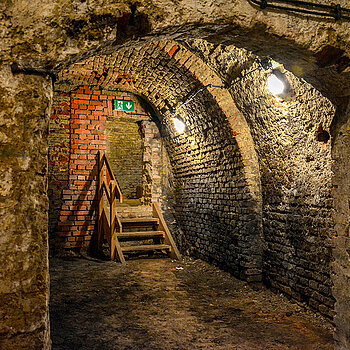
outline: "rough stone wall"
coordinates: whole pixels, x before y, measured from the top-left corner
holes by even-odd
[[[0,76],[0,105],[2,109],[0,116],[0,296],[1,303],[0,322],[0,346],[1,350],[16,349],[50,349],[48,309],[49,289],[47,229],[48,224],[47,172],[48,130],[52,92],[51,79],[34,76],[12,75],[10,69],[2,69]]]
[[[302,70],[298,72],[321,89],[330,92],[334,97],[343,95],[344,88],[338,83],[342,81],[349,89],[349,72],[343,69],[348,65],[350,45],[348,21],[336,21],[303,14],[292,14],[284,11],[264,10],[248,1],[206,1],[202,2],[184,1],[178,2],[163,0],[142,1],[138,3],[116,0],[93,0],[83,3],[79,0],[37,0],[24,4],[19,0],[4,2],[1,6],[1,22],[3,38],[1,57],[10,63],[15,62],[21,67],[48,69],[64,64],[69,64],[91,54],[111,52],[116,45],[120,45],[128,41],[127,45],[138,45],[137,41],[129,42],[140,37],[149,40],[156,37],[164,39],[179,38],[186,39],[195,37],[204,39],[210,42],[232,44],[265,55],[272,55],[277,60],[286,64],[291,71],[294,65]],[[327,45],[331,48],[335,48],[335,55],[325,64],[317,59]],[[338,0],[342,6],[348,7],[348,0]],[[332,0],[324,0],[322,4],[333,4]]]
[[[336,120],[332,126],[332,134],[334,135],[332,152],[334,177],[334,209],[335,233],[333,241],[333,254],[332,269],[334,286],[333,287],[333,294],[337,301],[335,305],[335,323],[337,328],[336,337],[337,349],[346,350],[350,348],[350,337],[349,333],[350,317],[350,309],[343,306],[350,305],[350,270],[349,266],[350,256],[350,167],[350,105],[348,101],[347,110],[345,113],[346,105],[338,111]]]

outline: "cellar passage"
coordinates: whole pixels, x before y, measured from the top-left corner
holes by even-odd
[[[202,259],[251,284],[263,284],[274,291],[306,305],[316,312],[334,320],[336,327],[334,338],[337,350],[350,348],[349,272],[349,94],[350,90],[349,25],[346,0],[322,15],[267,8],[256,6],[255,1],[225,2],[142,2],[56,0],[24,3],[17,0],[0,5],[1,61],[0,89],[1,103],[0,159],[1,287],[2,311],[0,341],[4,349],[50,349],[48,305],[49,301],[48,240],[53,255],[96,249],[98,152],[106,152],[112,160],[113,168],[125,194],[126,202],[118,209],[122,215],[145,216],[152,212],[152,203],[159,202],[166,222],[182,255]],[[286,88],[281,95],[270,91],[271,74],[282,80]],[[134,111],[118,111],[114,103],[119,100],[126,104],[135,103]],[[273,65],[269,71],[261,67],[261,60],[271,56]],[[175,127],[175,116],[184,123],[185,129],[179,132]]]

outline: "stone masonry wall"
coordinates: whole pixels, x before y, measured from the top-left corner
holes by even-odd
[[[162,203],[172,190],[168,180],[172,177],[172,172],[169,157],[168,159],[164,141],[156,124],[149,121],[142,121],[143,143],[143,164],[144,170],[143,174],[146,193],[150,194],[144,198],[149,198],[149,202],[158,202]]]
[[[332,215],[333,211],[331,157],[331,141],[317,141],[319,133],[324,130],[329,132],[331,123],[335,112],[331,103],[310,85],[295,76],[276,63],[278,69],[285,75],[290,87],[290,94],[283,99],[273,96],[267,89],[266,80],[269,74],[261,71],[255,73],[238,84],[231,92],[237,104],[249,123],[258,154],[260,166],[263,198],[263,231],[265,243],[264,252],[264,280],[267,285],[292,297],[306,302],[315,309],[331,317],[334,313],[334,299],[331,292],[330,263],[332,258],[331,241],[334,233]],[[240,71],[244,74],[257,66],[253,55],[235,47],[216,46],[197,40],[188,45],[226,80],[233,79]]]
[[[125,198],[135,199],[142,197],[142,149],[141,136],[139,133],[139,125],[132,120],[125,120],[123,117],[124,121],[114,120],[107,121],[106,136],[106,143],[107,145],[106,154],[111,164],[114,173]]]
[[[49,171],[48,191],[50,207],[49,208],[49,230],[52,246],[54,242],[52,233],[56,231],[63,203],[62,192],[68,186],[69,174],[70,146],[70,123],[71,119],[70,115],[71,111],[71,98],[70,93],[62,92],[56,92],[54,95],[52,111],[50,118],[49,151],[48,159]]]

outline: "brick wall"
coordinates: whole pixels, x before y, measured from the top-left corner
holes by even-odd
[[[95,229],[95,225],[96,207],[95,202],[97,167],[97,155],[99,150],[105,151],[105,138],[106,116],[112,107],[112,102],[110,97],[100,93],[102,92],[98,89],[91,90],[86,85],[70,93],[70,112],[69,129],[70,145],[69,160],[67,169],[68,173],[68,181],[61,193],[61,211],[60,209],[57,225],[57,235],[67,248],[72,248],[81,247],[88,244]]]
[[[129,198],[136,197],[136,186],[141,185],[142,200],[149,204],[153,201],[158,201],[162,190],[153,191],[154,184],[159,184],[158,172],[153,170],[153,161],[159,163],[161,149],[159,147],[159,131],[144,108],[144,103],[135,95],[131,93],[110,91],[99,87],[89,87],[85,85],[77,88],[66,86],[66,92],[55,92],[53,112],[51,118],[51,128],[49,140],[49,190],[50,206],[49,215],[50,241],[52,250],[59,247],[72,248],[80,248],[88,245],[96,231],[96,202],[97,156],[98,150],[105,151],[122,189],[124,195]],[[128,114],[113,109],[112,102],[115,98],[135,101],[135,112]],[[147,123],[147,132],[141,132],[141,123]],[[146,188],[150,189],[148,194]]]
[[[279,66],[291,86],[291,93],[284,99],[274,97],[266,87],[267,72],[256,72],[233,88],[232,93],[233,98],[249,124],[260,164],[263,203],[262,210],[264,246],[263,269],[264,282],[275,291],[282,292],[293,298],[307,303],[315,309],[330,317],[334,315],[334,299],[332,295],[331,266],[332,256],[333,218],[331,141],[326,142],[318,141],[317,134],[322,129],[329,132],[335,109],[331,102],[309,84]],[[192,43],[192,48],[202,59],[222,76],[229,79],[234,71],[248,71],[252,64],[251,58],[245,56],[245,51],[234,47],[217,47],[199,40]],[[294,69],[300,68],[295,64]]]
[[[171,162],[174,170],[175,214],[183,233],[179,239],[182,249],[190,255],[201,258],[215,264],[241,278],[251,282],[259,282],[261,277],[259,247],[259,240],[252,241],[254,229],[257,225],[256,218],[244,171],[244,164],[240,150],[229,126],[225,121],[225,115],[211,102],[205,92],[191,105],[191,113],[179,113],[187,126],[186,132],[180,136],[175,132],[169,139],[168,149]]]

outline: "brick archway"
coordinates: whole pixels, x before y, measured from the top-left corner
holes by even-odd
[[[194,221],[202,222],[208,215],[212,216],[216,226],[211,229],[214,235],[222,236],[224,254],[233,256],[226,259],[217,252],[217,257],[207,249],[199,250],[194,248],[193,240],[199,239],[194,236],[188,238],[188,243],[184,243],[183,249],[193,250],[193,253],[208,259],[233,271],[236,275],[249,281],[259,281],[261,277],[261,198],[258,166],[255,151],[249,129],[244,119],[236,108],[228,92],[211,89],[190,106],[201,118],[187,110],[179,112],[190,126],[192,136],[188,136],[191,141],[183,139],[180,146],[171,139],[168,147],[174,170],[178,192],[185,199],[176,203],[185,203],[188,190],[195,198],[196,194],[190,187],[186,189],[184,176],[189,176],[196,184],[199,197],[204,198],[210,193],[218,198],[214,209],[205,208],[205,214],[197,218],[187,205],[183,207],[179,206],[179,221],[186,226],[186,220],[181,219],[182,215],[195,216]],[[99,56],[81,62],[60,73],[56,89],[70,91],[76,86],[87,84],[95,85],[95,91],[127,89],[141,95],[152,104],[159,115],[159,122],[163,118],[169,118],[169,113],[183,99],[192,94],[194,90],[209,83],[222,85],[221,80],[206,65],[200,65],[200,61],[190,52],[174,42],[149,44],[138,50],[124,50],[111,55]],[[221,164],[227,163],[226,175],[214,170],[212,164],[207,172],[200,166],[199,160],[208,166],[212,162],[217,162],[220,158],[210,160],[210,148],[222,152]],[[189,148],[193,149],[193,154],[197,154],[193,161],[187,160],[189,164],[177,165],[177,161],[184,149],[188,152]],[[85,107],[84,111],[75,110],[72,114],[83,119],[87,117]],[[216,186],[226,180],[226,185],[207,193],[209,184]],[[227,195],[226,202],[230,201],[232,208],[229,212],[222,207]],[[104,101],[105,91],[97,97],[100,104]],[[112,96],[106,96],[106,106],[111,103]],[[204,99],[208,100],[206,112],[203,108]],[[187,232],[196,232],[195,227],[187,228]],[[249,242],[245,248],[241,240]],[[229,243],[230,240],[238,241],[235,245]],[[241,208],[239,196],[244,200]],[[224,134],[227,138],[227,142],[222,139]],[[145,57],[153,57],[146,62]],[[245,256],[241,261],[237,256]],[[237,222],[232,227],[230,222]]]

